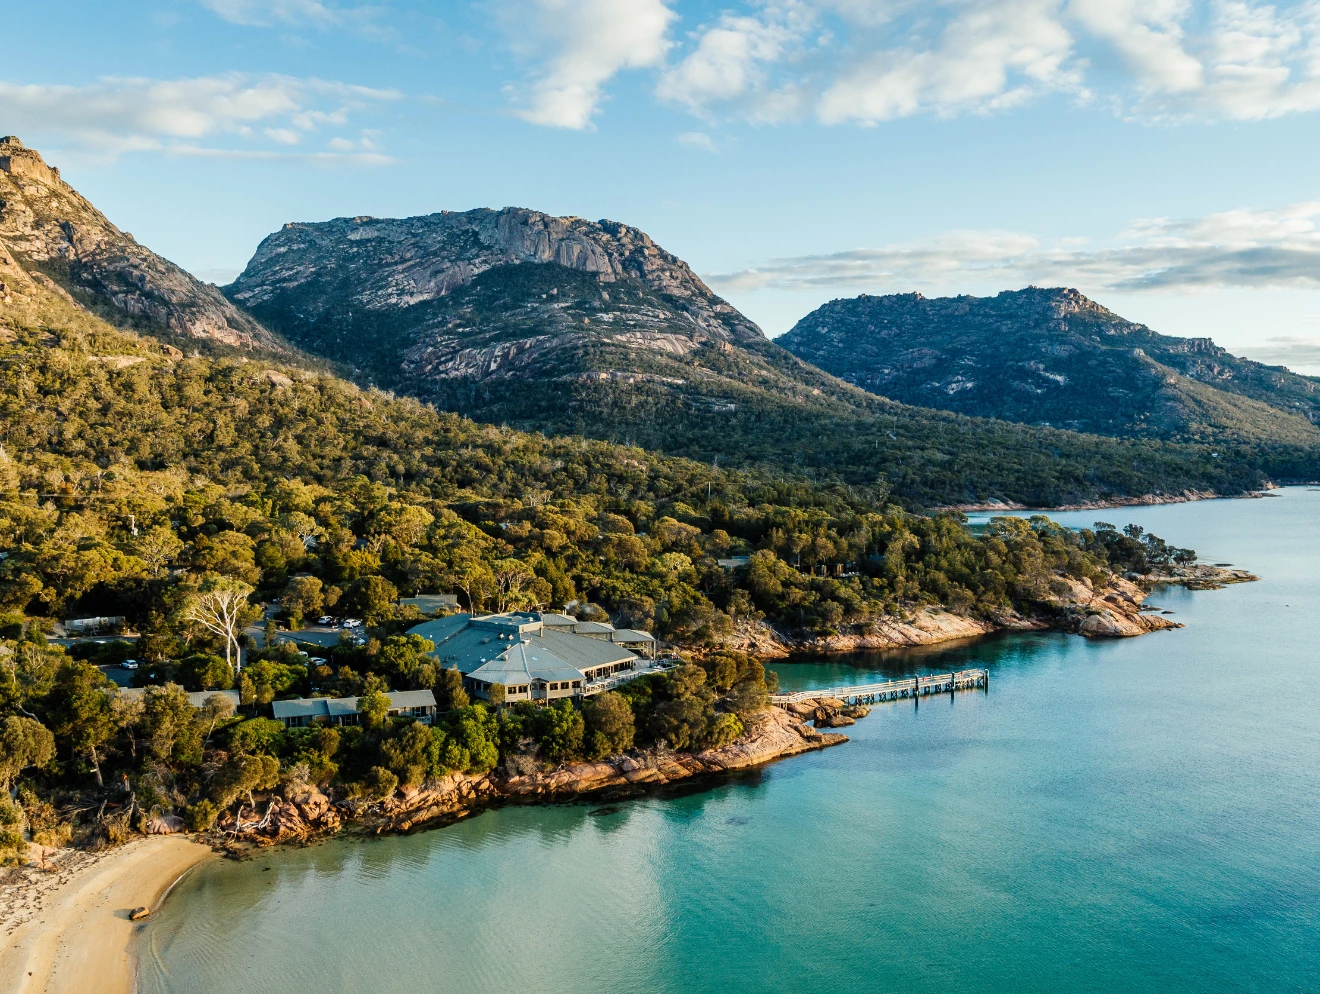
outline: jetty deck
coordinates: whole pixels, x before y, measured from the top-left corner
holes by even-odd
[[[789,705],[822,698],[833,698],[849,704],[865,704],[954,692],[959,690],[988,689],[989,673],[984,669],[970,669],[956,672],[869,684],[803,691],[774,695],[771,699],[772,704],[783,707]]]

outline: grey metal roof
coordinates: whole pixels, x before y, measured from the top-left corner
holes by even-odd
[[[500,683],[506,686],[515,686],[530,683],[535,680],[549,681],[564,681],[585,680],[584,675],[543,646],[527,641],[521,641],[507,647],[502,654],[477,668],[469,674],[473,678],[488,683]]]
[[[218,695],[227,699],[237,708],[241,702],[240,693],[236,690],[209,690],[211,691],[189,692],[188,696],[190,704],[197,708],[203,707],[211,697]]]
[[[437,703],[432,691],[428,689],[421,690],[399,691],[390,692],[386,695],[391,699],[391,708],[426,707],[436,707]]]
[[[539,637],[548,648],[571,665],[580,670],[636,659],[634,654],[606,640],[552,630],[544,630]]]
[[[560,664],[577,672],[577,676],[569,676],[561,669],[558,675],[544,678],[551,680],[580,679],[584,670],[636,659],[635,655],[603,638],[584,636],[538,625],[526,632],[517,619],[511,625],[457,623],[463,614],[449,618],[423,624],[408,630],[436,642],[436,649],[430,654],[445,666],[455,665],[464,675],[476,675],[479,670],[503,656],[515,646],[525,642],[528,652],[535,655],[541,650],[554,657]],[[555,665],[548,658],[545,662],[547,670],[556,670]],[[478,623],[492,619],[478,618]],[[441,629],[441,622],[451,623]],[[501,679],[486,682],[506,682]]]
[[[456,594],[437,594],[435,595],[421,595],[400,598],[397,602],[401,605],[414,606],[424,612],[433,612],[457,607],[459,602]]]
[[[541,613],[540,618],[543,624],[548,627],[565,628],[571,629],[577,623],[577,619],[569,615],[553,613]]]
[[[236,708],[241,704],[239,691],[233,690],[209,690],[211,691],[186,692],[190,704],[195,708],[202,708],[212,696],[219,695],[230,700]],[[117,687],[115,693],[131,699],[142,699],[149,688],[145,687]]]
[[[612,625],[596,622],[579,622],[574,625],[573,629],[574,633],[581,634],[606,634],[615,631]]]
[[[611,633],[610,641],[617,644],[636,643],[649,643],[657,641],[651,634],[643,631],[627,629],[619,629]]]
[[[409,630],[409,634],[417,634],[429,640],[438,645],[449,637],[467,627],[471,615],[463,612],[452,615],[417,625]]]
[[[358,697],[340,698],[307,698],[272,702],[272,714],[277,719],[304,717],[342,717],[358,714]],[[436,702],[432,690],[393,691],[386,695],[390,700],[390,710],[418,707],[436,707]]]

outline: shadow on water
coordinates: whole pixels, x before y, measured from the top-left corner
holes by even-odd
[[[834,654],[800,654],[766,665],[779,676],[781,689],[788,691],[819,689],[907,678],[914,676],[973,668],[998,669],[1020,666],[1058,644],[1059,640],[1076,637],[1057,632],[1028,631],[1024,632],[1000,632],[976,638],[925,646]]]

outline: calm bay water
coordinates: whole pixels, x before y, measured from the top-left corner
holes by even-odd
[[[1188,627],[1131,640],[1101,642],[1054,634],[997,637],[946,649],[778,667],[784,687],[795,689],[977,665],[992,670],[990,692],[877,706],[840,747],[782,762],[700,792],[617,805],[506,808],[442,830],[369,842],[340,842],[204,867],[184,881],[143,934],[140,988],[147,993],[278,990],[283,994],[401,990],[460,992],[781,992],[824,989],[916,992],[1313,991],[1320,987],[1320,660],[1314,628],[1320,613],[1320,491],[1291,487],[1270,498],[1052,515],[1068,525],[1134,521],[1209,560],[1251,568],[1263,581],[1209,592],[1163,591],[1151,598]]]

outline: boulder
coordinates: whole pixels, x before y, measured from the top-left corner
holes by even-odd
[[[302,818],[296,805],[288,802],[282,804],[276,800],[271,800],[265,819],[265,833],[278,840],[282,840],[307,835],[310,829],[306,821]]]
[[[329,799],[317,788],[309,785],[295,791],[289,799],[296,807],[301,816],[309,822],[316,822],[321,820],[331,807]]]
[[[855,719],[844,715],[837,709],[818,708],[814,720],[815,728],[833,728],[850,726],[856,723]]]
[[[149,917],[151,912],[149,907],[141,906],[130,911],[129,916],[130,921],[142,921]]]

